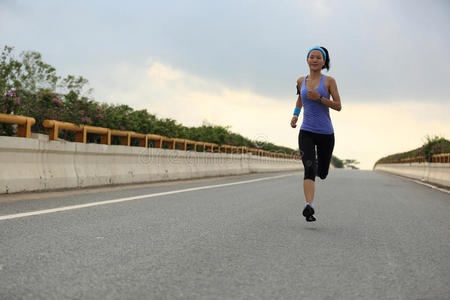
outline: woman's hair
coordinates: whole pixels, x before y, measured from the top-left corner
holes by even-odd
[[[330,65],[330,60],[328,50],[324,47],[319,47],[326,53],[326,57],[325,64],[322,68],[323,69],[325,69],[326,67],[327,71],[329,71]]]

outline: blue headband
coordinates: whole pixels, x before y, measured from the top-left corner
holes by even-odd
[[[322,52],[324,60],[326,61],[326,54],[324,50],[322,48],[318,47],[313,47],[315,48],[310,49],[307,55],[307,60],[309,57],[310,52],[314,50],[318,50]]]

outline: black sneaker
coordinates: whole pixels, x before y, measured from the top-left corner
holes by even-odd
[[[314,215],[315,211],[314,211],[313,207],[309,206],[311,205],[306,205],[303,211],[303,216],[307,218],[313,215]]]
[[[316,218],[312,215],[308,217],[306,217],[306,221],[308,222],[312,222],[316,221]]]

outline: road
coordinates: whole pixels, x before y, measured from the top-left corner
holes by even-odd
[[[0,299],[434,299],[450,299],[450,194],[392,175],[370,171],[333,169],[326,180],[316,179],[315,203],[317,222],[308,224],[301,215],[304,204],[301,172],[285,173],[270,173],[176,182],[59,192],[0,196]]]

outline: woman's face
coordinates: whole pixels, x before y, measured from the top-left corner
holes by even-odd
[[[325,63],[322,52],[318,50],[313,50],[309,55],[308,59],[307,60],[309,67],[312,70],[321,70]]]

